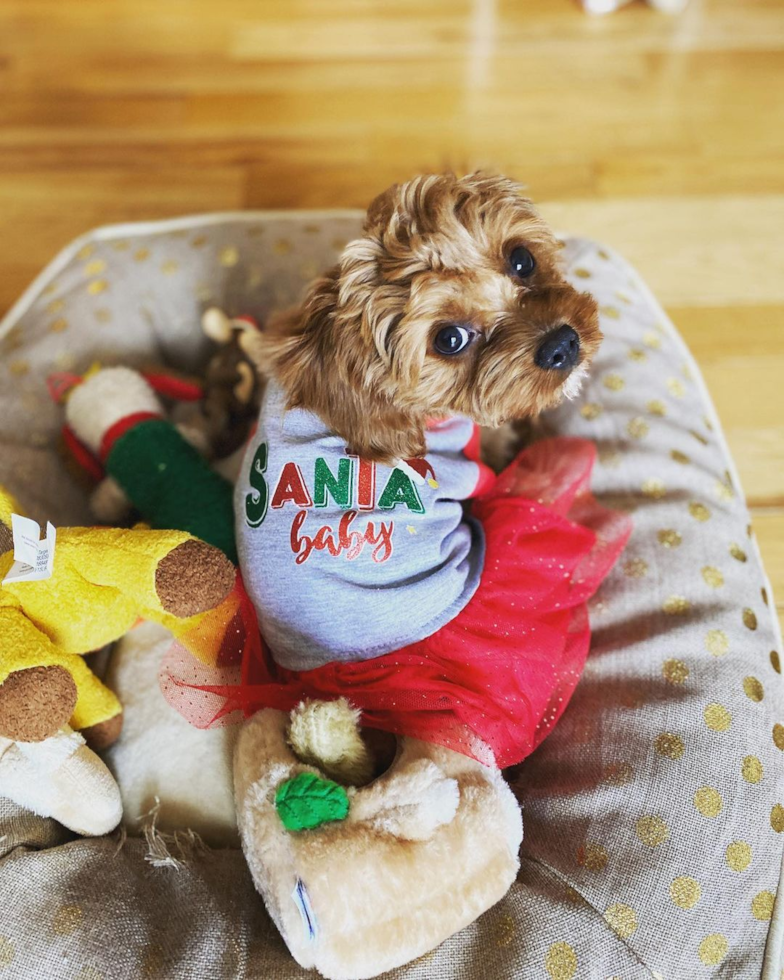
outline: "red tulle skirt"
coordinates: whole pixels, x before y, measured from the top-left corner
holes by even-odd
[[[587,603],[612,567],[631,533],[631,518],[600,506],[588,490],[596,450],[590,441],[558,437],[539,442],[524,450],[483,495],[472,502],[472,513],[484,527],[486,555],[480,586],[456,618],[432,635],[392,653],[361,662],[328,664],[298,673],[275,664],[258,633],[253,609],[239,582],[228,614],[224,614],[223,639],[216,657],[207,654],[209,626],[175,644],[164,660],[161,675],[163,693],[192,723],[204,728],[241,719],[266,706],[287,711],[304,699],[331,699],[344,696],[362,711],[363,725],[440,744],[500,768],[515,764],[530,754],[554,726],[567,704],[582,671],[591,640]]]

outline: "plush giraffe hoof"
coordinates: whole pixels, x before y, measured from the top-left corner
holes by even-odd
[[[68,671],[60,665],[28,667],[11,673],[0,686],[0,734],[15,741],[38,742],[50,737],[69,721],[77,700],[76,684]]]
[[[176,547],[160,562],[156,571],[155,584],[158,597],[164,610],[176,616],[186,618],[213,608],[221,603],[231,591],[234,585],[236,574],[234,566],[219,549],[193,537]]]
[[[84,738],[91,749],[100,751],[112,745],[119,737],[123,724],[123,713],[121,711],[112,717],[81,730],[80,733]]]

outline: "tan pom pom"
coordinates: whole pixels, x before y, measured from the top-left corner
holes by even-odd
[[[347,785],[364,785],[373,775],[373,759],[360,734],[359,725],[360,712],[344,698],[331,701],[315,701],[305,700],[292,711],[288,734],[289,743],[300,760],[319,768],[329,777]]]

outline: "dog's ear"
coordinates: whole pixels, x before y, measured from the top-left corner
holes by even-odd
[[[320,338],[326,336],[330,319],[334,314],[339,269],[336,267],[312,283],[302,305],[272,313],[265,323],[264,329],[244,337],[244,350],[262,376],[278,378],[291,398],[296,399],[298,391],[310,384],[315,370]]]
[[[347,322],[353,317],[361,317],[361,306],[352,311],[338,305],[341,269],[336,268],[312,285],[302,306],[271,318],[264,330],[248,340],[248,353],[262,373],[276,378],[285,390],[289,408],[302,408],[316,414],[334,431],[342,437],[351,453],[367,460],[389,464],[401,459],[418,457],[425,454],[424,421],[396,407],[388,384],[388,369],[384,367],[372,338],[363,334],[358,323]]]

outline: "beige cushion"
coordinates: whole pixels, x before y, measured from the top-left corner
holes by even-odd
[[[593,604],[594,645],[585,675],[560,725],[538,752],[510,776],[524,808],[525,833],[520,879],[497,907],[433,953],[393,974],[402,978],[624,978],[760,977],[779,876],[784,826],[779,638],[767,587],[734,468],[696,367],[673,328],[637,276],[621,259],[585,240],[569,240],[564,255],[574,281],[598,295],[607,339],[582,396],[544,420],[544,428],[595,438],[600,451],[594,486],[603,498],[634,513],[635,529],[627,552]],[[95,358],[136,364],[162,357],[196,367],[203,350],[197,316],[213,300],[235,313],[262,310],[291,300],[358,227],[357,215],[270,216],[249,214],[100,231],[69,248],[53,263],[3,325],[0,395],[0,477],[38,516],[61,524],[89,521],[82,490],[67,476],[53,447],[61,417],[46,395],[43,378],[51,369],[83,369]],[[0,801],[1,962],[16,976],[41,978],[236,977],[294,978],[300,975],[264,912],[239,850],[184,854],[178,868],[154,868],[145,862],[146,844],[140,839],[75,841],[51,822],[32,817]],[[766,977],[778,977],[779,938],[771,939]]]

